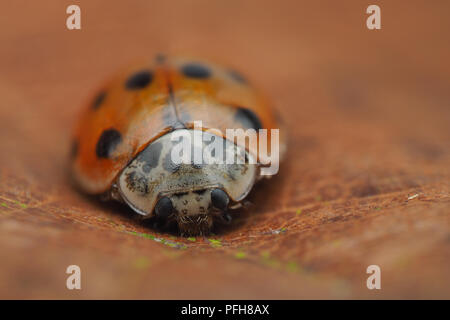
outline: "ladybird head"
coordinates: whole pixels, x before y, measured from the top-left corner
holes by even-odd
[[[230,222],[231,218],[226,211],[231,200],[224,190],[217,188],[207,188],[191,191],[173,193],[169,195],[165,195],[160,198],[156,204],[155,209],[155,215],[159,218],[171,220],[176,220],[181,234],[186,235],[207,235],[210,231],[215,220],[219,219],[226,222]]]

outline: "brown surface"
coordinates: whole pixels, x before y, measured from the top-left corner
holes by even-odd
[[[0,298],[442,298],[450,298],[449,257],[450,80],[449,1],[396,1],[382,2],[382,31],[370,31],[365,28],[365,1],[303,1],[179,1],[130,1],[113,4],[109,1],[80,1],[83,15],[82,31],[65,30],[65,7],[74,1],[11,1],[3,4],[0,25],[0,97],[1,150],[0,165]],[[66,161],[73,122],[81,106],[108,75],[134,59],[161,52],[193,54],[224,61],[243,71],[273,98],[290,129],[289,160],[282,166],[279,176],[255,189],[250,199],[257,205],[248,212],[241,212],[230,228],[219,231],[215,243],[203,238],[192,241],[158,233],[132,217],[128,209],[119,205],[104,204],[76,192],[68,182]],[[65,290],[66,266],[77,263],[82,269],[82,291]],[[382,269],[382,291],[366,290],[366,267],[377,263]],[[166,244],[154,240],[164,238]]]

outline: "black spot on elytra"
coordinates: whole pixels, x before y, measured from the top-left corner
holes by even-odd
[[[163,145],[159,142],[156,142],[152,143],[148,146],[140,153],[136,159],[137,161],[145,163],[144,164],[142,168],[145,173],[149,173],[151,169],[155,168],[158,164],[162,149]]]
[[[95,110],[96,110],[100,107],[104,100],[106,96],[106,92],[100,92],[96,97],[93,102],[92,104],[92,108]]]
[[[235,115],[235,119],[243,125],[246,129],[252,128],[256,130],[262,129],[262,125],[261,121],[257,115],[251,110],[246,108],[240,107],[239,107]]]
[[[231,77],[231,78],[237,82],[244,84],[248,83],[247,82],[246,78],[245,78],[238,72],[234,70],[229,70],[228,73]]]
[[[126,89],[133,90],[137,90],[145,88],[152,80],[153,78],[153,74],[151,71],[147,70],[143,70],[135,73],[128,78],[125,84]]]
[[[181,69],[182,73],[186,76],[191,78],[204,79],[208,78],[211,76],[211,72],[209,68],[201,64],[197,63],[188,63],[190,64],[185,64]]]
[[[104,131],[102,133],[97,143],[96,148],[96,153],[97,157],[102,158],[109,158],[116,148],[121,142],[122,141],[122,137],[119,131],[116,130],[111,128]]]
[[[163,168],[167,171],[171,173],[175,173],[176,172],[180,169],[181,165],[182,164],[176,164],[172,161],[171,152],[168,152],[163,161]]]

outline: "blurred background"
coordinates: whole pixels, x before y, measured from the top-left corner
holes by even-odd
[[[245,0],[113,1],[18,1],[1,1],[0,36],[0,298],[149,298],[153,299],[212,298],[220,299],[383,298],[449,298],[450,180],[450,41],[450,1],[277,1]],[[208,238],[187,239],[157,232],[137,219],[127,207],[104,203],[76,192],[68,178],[68,157],[72,129],[80,112],[106,78],[129,62],[161,53],[202,57],[237,68],[269,96],[288,126],[290,141],[287,161],[280,166],[280,175],[256,187],[250,199],[256,205],[252,210],[238,212],[231,226]],[[73,264],[81,266],[82,290],[66,290],[66,267]],[[366,267],[373,264],[381,266],[382,290],[366,289]],[[81,30],[66,29],[66,8],[73,3],[81,7]],[[381,9],[381,30],[366,29],[366,7],[376,3]]]

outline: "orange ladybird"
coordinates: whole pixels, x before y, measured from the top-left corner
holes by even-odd
[[[229,139],[225,133],[227,129],[240,129],[237,134],[253,130],[268,129],[269,142],[271,129],[278,129],[279,125],[273,112],[265,98],[249,85],[245,78],[235,71],[210,63],[184,58],[158,56],[154,61],[129,67],[107,83],[84,112],[76,128],[71,168],[74,179],[85,192],[124,202],[144,217],[154,217],[167,222],[176,221],[182,235],[201,235],[208,234],[216,220],[229,222],[231,218],[226,210],[238,208],[255,183],[262,177],[263,156],[256,146]],[[187,149],[178,149],[182,162],[174,160],[175,149],[183,138]],[[229,153],[234,155],[235,162],[217,161],[217,157],[225,158]],[[282,140],[275,145],[282,155],[286,147]],[[222,152],[209,152],[212,144],[223,147]],[[193,160],[195,153],[203,156],[200,162]],[[208,153],[210,161],[204,161]],[[195,139],[200,132],[201,140]],[[201,120],[201,127],[196,126]]]

